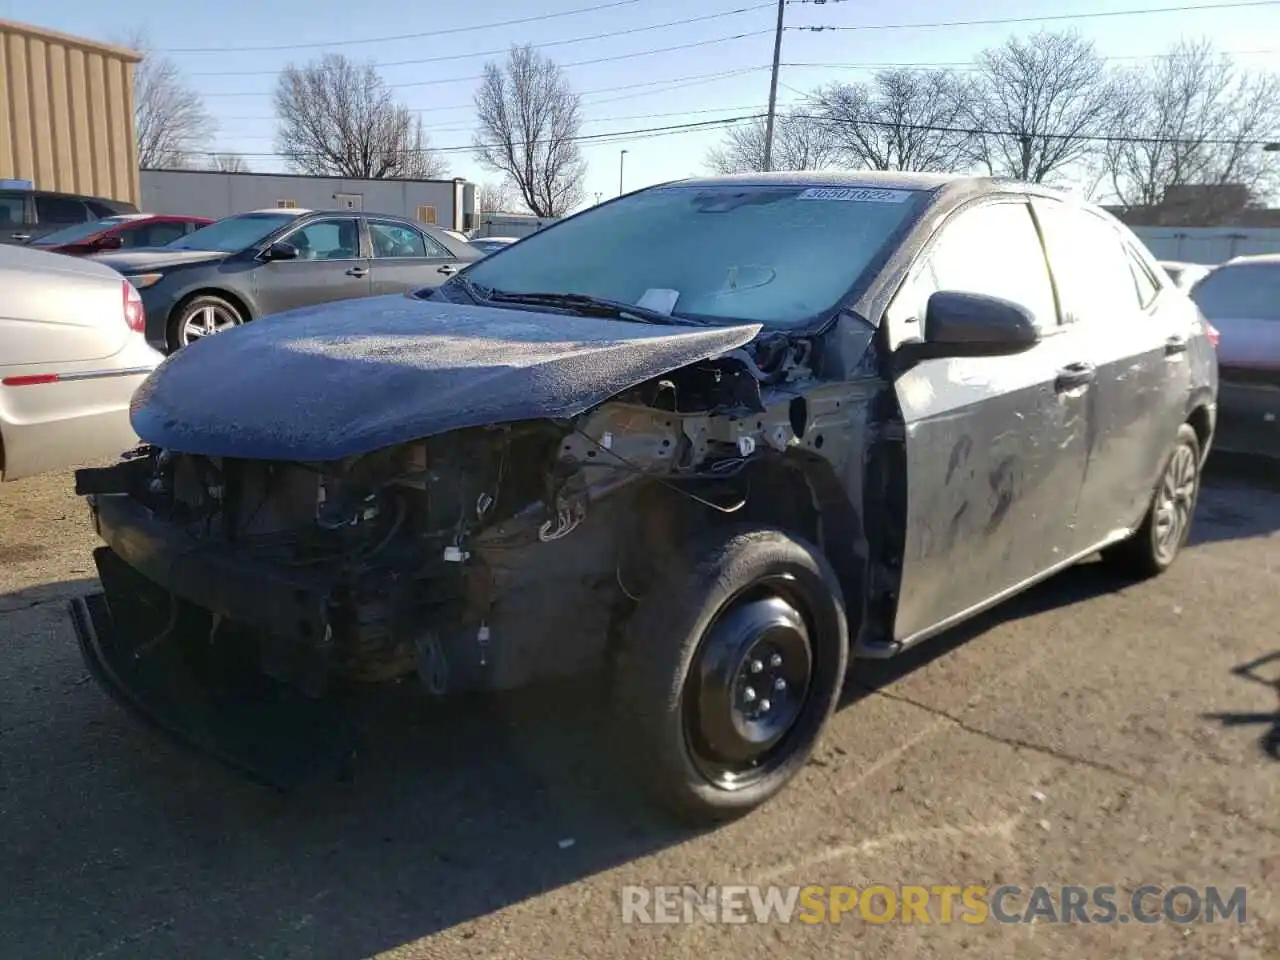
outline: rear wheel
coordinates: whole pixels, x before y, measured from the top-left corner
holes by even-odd
[[[715,822],[745,813],[776,795],[806,762],[838,700],[847,666],[847,629],[840,585],[818,549],[784,532],[764,527],[723,530],[687,549],[645,594],[630,621],[617,662],[617,688],[627,760],[643,785],[667,810],[690,822]]]
[[[243,323],[244,319],[237,307],[224,298],[209,293],[196,297],[179,306],[174,312],[169,325],[168,340],[170,350],[175,351],[199,339],[219,333]]]
[[[1143,578],[1158,575],[1170,567],[1187,541],[1198,497],[1200,482],[1201,455],[1199,439],[1194,429],[1187,423],[1180,427],[1152,497],[1152,501],[1141,525],[1130,538],[1103,551],[1104,560],[1131,575]]]

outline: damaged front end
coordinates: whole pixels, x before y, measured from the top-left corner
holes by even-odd
[[[858,459],[858,433],[848,425],[863,414],[847,383],[823,393],[809,371],[808,340],[769,338],[646,380],[577,415],[466,427],[335,460],[291,461],[194,454],[148,445],[112,467],[77,472],[77,492],[87,497],[103,546],[95,554],[104,593],[77,603],[76,620],[85,656],[100,681],[148,719],[268,782],[284,786],[350,756],[356,742],[329,695],[368,684],[416,678],[431,694],[507,689],[605,666],[614,633],[666,554],[699,526],[744,509],[755,496],[760,511],[817,527],[820,504],[761,484],[759,468],[824,446],[827,460]]]

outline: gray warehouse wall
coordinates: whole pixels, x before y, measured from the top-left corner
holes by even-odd
[[[319,209],[354,208],[369,212],[392,214],[430,222],[433,210],[437,226],[462,230],[462,205],[454,201],[463,192],[455,181],[371,180],[247,173],[243,174],[197,171],[143,170],[141,174],[141,209],[148,212],[197,215],[218,218],[245,211],[289,204],[300,208]]]
[[[1157,258],[1211,265],[1218,264],[1237,256],[1280,252],[1280,228],[1202,227],[1201,228],[1136,226],[1131,228]]]

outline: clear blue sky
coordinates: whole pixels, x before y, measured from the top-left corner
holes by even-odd
[[[402,0],[119,0],[109,3],[69,0],[0,0],[0,16],[102,40],[142,27],[160,52],[223,47],[225,52],[172,52],[220,124],[216,149],[252,155],[273,152],[271,102],[275,71],[330,49],[377,62],[403,102],[421,113],[433,145],[445,148],[451,174],[491,181],[465,148],[471,141],[473,93],[483,62],[514,43],[532,43],[564,65],[572,85],[583,95],[584,133],[591,135],[723,118],[761,111],[767,101],[776,7],[770,0],[631,0],[612,7],[514,26],[483,25],[595,6],[606,0],[546,0],[541,4],[503,0],[472,4],[406,3]],[[863,79],[876,64],[963,63],[984,47],[1042,28],[1073,28],[1096,41],[1103,55],[1136,64],[1182,38],[1208,37],[1246,66],[1280,65],[1280,5],[1008,24],[784,33],[780,103],[831,79]],[[793,2],[786,9],[787,25],[874,26],[980,19],[1045,17],[1188,5],[1191,0],[830,0],[824,4]],[[586,144],[589,199],[618,191],[619,152],[626,148],[625,188],[703,172],[703,159],[722,134],[698,131],[660,136],[641,134],[606,144]],[[243,51],[243,46],[316,44],[303,50]],[[444,30],[462,32],[408,39],[350,42]],[[251,157],[254,170],[282,169],[276,159]],[[400,65],[395,62],[445,57],[457,59]],[[666,52],[650,51],[747,35]],[[709,20],[670,25],[714,14]]]

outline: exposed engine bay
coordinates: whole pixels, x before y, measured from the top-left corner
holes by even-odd
[[[814,389],[807,340],[780,337],[652,379],[576,417],[519,421],[458,430],[333,462],[303,463],[201,456],[146,445],[114,467],[77,473],[77,491],[89,497],[99,533],[114,554],[168,595],[168,602],[206,614],[209,642],[228,632],[251,633],[262,672],[317,696],[336,681],[366,683],[417,675],[432,693],[514,687],[538,678],[590,669],[606,658],[609,635],[669,549],[697,525],[746,511],[816,529],[823,510],[803,481],[781,489],[775,480],[796,451],[838,462],[859,446],[866,405],[850,402],[850,382]]]

